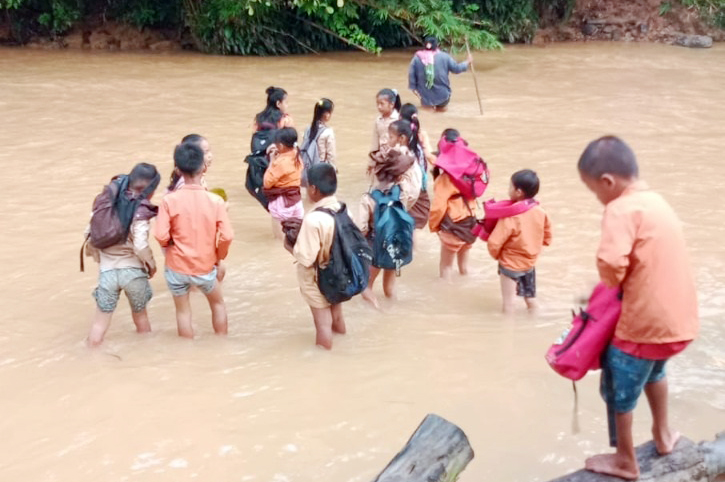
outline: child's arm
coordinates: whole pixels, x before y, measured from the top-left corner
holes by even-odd
[[[487,241],[487,247],[490,254],[494,259],[498,260],[504,247],[511,236],[512,232],[512,226],[510,226],[511,221],[513,218],[510,217],[506,218],[502,218],[497,221],[496,226]]]
[[[292,253],[299,264],[307,268],[313,267],[316,262],[322,245],[320,227],[318,224],[311,222],[312,217],[308,216],[301,224],[299,233]]]
[[[336,141],[334,131],[328,127],[318,141],[318,146],[321,160],[335,166],[336,156]]]
[[[217,259],[217,263],[226,258],[232,241],[234,237],[234,233],[229,219],[227,210],[224,203],[221,199],[217,206],[217,221],[216,225],[217,233],[217,248],[216,253]]]
[[[154,232],[154,236],[162,247],[169,247],[171,239],[170,228],[170,217],[166,198],[164,198],[160,204]]]
[[[361,197],[357,219],[357,224],[363,235],[367,236],[368,233],[371,229],[371,225],[373,216],[374,202],[369,194],[367,193]]]
[[[446,174],[442,174],[434,181],[434,189],[433,198],[430,209],[429,218],[429,228],[431,232],[436,232],[440,230],[440,224],[447,211],[448,204],[448,200],[451,195],[451,190],[452,184],[448,175]]]
[[[277,161],[278,157],[271,161],[264,175],[263,182],[263,189],[269,189],[274,188],[283,174],[283,170],[281,168],[281,163]]]
[[[153,277],[156,272],[156,266],[152,251],[149,244],[150,222],[149,220],[137,220],[132,223],[131,230],[131,234],[133,242],[133,246],[134,254],[139,258],[146,268],[150,278]]]
[[[370,152],[374,152],[380,149],[380,141],[378,131],[377,119],[373,125],[373,130],[372,141],[371,145]]]
[[[608,207],[604,213],[602,224],[602,235],[600,244],[597,254],[597,265],[601,280],[607,285],[611,287],[619,286],[625,278],[630,262],[630,257],[636,238],[636,227],[632,219],[625,214],[617,212]]]
[[[545,215],[544,235],[543,244],[545,246],[549,246],[551,245],[552,237],[552,229],[550,219],[546,213]]]

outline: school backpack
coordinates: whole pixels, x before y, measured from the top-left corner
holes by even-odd
[[[116,207],[118,198],[122,190],[122,184],[128,184],[127,176],[120,175],[113,178],[109,184],[104,187],[101,193],[96,196],[93,203],[88,242],[94,247],[98,249],[104,249],[127,240],[130,223],[124,226],[118,214]]]
[[[406,211],[400,199],[401,187],[395,184],[390,190],[384,192],[380,190],[375,190],[370,194],[375,202],[374,215],[373,242],[373,266],[382,269],[395,269],[396,275],[400,275],[400,268],[412,262],[413,248],[413,232],[415,228],[415,222],[411,215]]]
[[[254,133],[251,140],[251,153],[245,158],[244,162],[248,164],[246,175],[245,186],[249,193],[267,210],[268,208],[268,201],[263,192],[264,175],[269,165],[269,160],[266,153],[267,149],[274,141],[276,134],[276,129],[266,129]]]
[[[453,183],[465,199],[470,200],[482,196],[486,189],[490,178],[490,173],[486,163],[479,155],[469,148],[464,139],[459,137],[455,142],[450,142],[444,136],[438,143],[439,153],[435,164],[450,176]]]
[[[329,303],[336,304],[346,301],[363,291],[368,286],[369,270],[372,259],[372,250],[367,241],[359,229],[349,216],[344,202],[338,211],[318,207],[317,211],[325,212],[333,217],[335,222],[334,237],[330,252],[330,261],[325,268],[318,267],[318,287]]]
[[[304,139],[302,145],[299,149],[300,156],[304,166],[301,182],[302,186],[307,186],[307,173],[310,167],[321,162],[318,143],[319,138],[324,131],[328,129],[327,127],[323,127],[318,129],[318,130],[314,138],[310,139],[310,128],[308,127],[304,135]]]
[[[621,311],[621,291],[619,287],[611,288],[600,282],[595,288],[588,302],[586,309],[582,310],[577,314],[573,312],[573,320],[572,325],[548,350],[545,357],[550,366],[559,374],[574,381],[581,379],[588,371],[599,369],[601,356],[613,337]]]

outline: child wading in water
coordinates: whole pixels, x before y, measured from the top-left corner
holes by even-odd
[[[93,293],[97,306],[87,341],[88,346],[96,346],[102,343],[109,326],[120,296],[120,292],[124,291],[131,307],[133,321],[139,334],[151,331],[146,307],[153,295],[148,279],[154,276],[157,268],[148,242],[151,219],[157,215],[157,207],[150,204],[150,200],[160,181],[160,177],[154,165],[141,163],[136,165],[128,176],[112,181],[118,183],[118,200],[113,208],[121,222],[128,225],[128,236],[124,241],[103,249],[94,248],[90,243],[86,244],[86,253],[99,263],[99,274],[98,285]],[[90,224],[85,234],[91,235]]]
[[[420,193],[422,182],[422,174],[415,157],[408,147],[413,137],[410,123],[399,119],[390,125],[388,135],[392,148],[371,153],[371,171],[374,176],[374,183],[371,190],[387,191],[397,184],[401,187],[400,200],[407,212],[415,204]],[[369,238],[374,237],[374,213],[376,205],[370,194],[365,194],[361,201],[359,221],[361,232]],[[374,283],[381,269],[373,265],[370,269],[370,280],[367,287],[361,294],[365,300],[378,307],[378,301],[373,291]],[[393,299],[396,274],[395,270],[389,269],[383,269],[383,289],[386,297]]]
[[[229,221],[225,202],[220,196],[206,191],[200,184],[204,169],[203,152],[196,144],[179,144],[174,153],[175,164],[183,176],[185,183],[181,188],[163,197],[155,230],[155,237],[166,251],[165,279],[174,299],[179,336],[190,338],[194,335],[189,294],[191,288],[196,287],[207,297],[212,313],[212,324],[216,334],[227,334],[227,315],[221,287],[217,280],[217,266],[226,256],[233,237],[233,231]]]
[[[271,162],[264,175],[264,193],[269,201],[268,209],[272,218],[272,229],[275,237],[282,239],[283,235],[281,222],[294,218],[303,219],[304,211],[300,190],[303,167],[296,144],[297,140],[297,132],[292,128],[279,129],[276,135],[275,150],[270,154]]]
[[[332,333],[345,334],[346,330],[341,303],[331,305],[319,289],[317,281],[317,268],[326,266],[330,262],[331,250],[335,234],[335,220],[330,214],[316,210],[321,208],[337,211],[342,207],[335,196],[337,185],[337,179],[334,167],[328,164],[319,164],[311,167],[309,171],[307,195],[313,204],[303,220],[292,252],[297,262],[297,275],[300,291],[311,310],[316,330],[316,344],[327,349],[332,349]],[[286,247],[290,249],[287,242]]]
[[[668,387],[665,370],[667,360],[685,349],[698,333],[699,325],[695,282],[689,261],[681,223],[672,209],[663,198],[638,179],[638,166],[633,151],[619,138],[608,136],[591,142],[578,160],[578,168],[582,181],[605,206],[602,224],[602,238],[597,254],[597,265],[602,282],[611,287],[622,287],[622,308],[613,339],[603,357],[602,392],[608,405],[615,412],[616,440],[616,454],[597,455],[586,460],[586,469],[631,480],[639,478],[639,470],[634,447],[632,431],[633,411],[643,390],[649,403],[653,419],[652,432],[657,452],[661,455],[671,453],[680,434],[670,428],[667,415]]]
[[[198,134],[190,134],[181,139],[181,144],[193,144],[198,146],[204,154],[204,168],[201,180],[201,185],[206,189],[208,189],[205,177],[206,173],[211,166],[213,161],[213,155],[208,140],[204,137]],[[180,171],[174,166],[169,184],[167,188],[166,193],[175,191],[184,185],[184,179]]]
[[[379,114],[375,121],[370,152],[374,152],[392,147],[389,142],[389,126],[400,118],[399,111],[401,107],[401,101],[397,91],[385,88],[379,91],[376,97],[376,104]],[[368,164],[368,173],[371,173],[372,165]]]
[[[294,123],[292,118],[288,112],[288,97],[287,93],[284,89],[277,87],[269,87],[266,89],[267,99],[265,109],[255,116],[255,130],[279,129],[289,127],[294,127]]]
[[[411,127],[412,134],[409,145],[410,152],[415,156],[422,173],[421,191],[415,204],[411,208],[409,213],[414,217],[416,230],[424,228],[428,221],[431,205],[430,198],[427,191],[428,185],[428,155],[430,151],[429,139],[426,133],[421,130],[416,107],[412,104],[404,104],[401,108],[400,113],[401,119],[409,122]],[[423,141],[428,144],[427,149]]]
[[[434,184],[434,194],[433,201],[430,211],[429,228],[431,232],[436,232],[441,242],[441,249],[439,271],[441,278],[449,282],[452,278],[454,260],[457,262],[460,275],[466,275],[468,271],[468,256],[471,248],[476,239],[471,230],[476,222],[475,212],[476,206],[476,199],[466,200],[451,179],[450,175],[434,166],[433,170]],[[447,141],[453,143],[461,136],[455,129],[447,129],[442,135]]]
[[[537,309],[536,299],[536,285],[535,264],[543,246],[549,246],[552,238],[550,221],[545,211],[536,205],[522,213],[499,219],[488,240],[488,250],[491,256],[498,261],[504,313],[513,312],[516,296],[524,297],[528,310]],[[509,190],[510,201],[519,202],[533,199],[539,191],[539,179],[534,171],[526,169],[512,174]]]
[[[336,145],[335,136],[332,128],[328,126],[334,109],[334,103],[329,99],[323,98],[316,103],[314,109],[312,123],[306,130],[304,134],[304,139],[300,151],[305,169],[303,176],[303,186],[306,182],[306,173],[312,165],[322,162],[330,164],[335,168],[336,152]]]

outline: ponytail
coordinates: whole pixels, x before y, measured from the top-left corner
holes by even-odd
[[[315,138],[318,132],[319,124],[324,114],[328,113],[332,113],[334,108],[334,104],[332,100],[325,98],[321,98],[315,105],[313,113],[313,117],[309,133],[309,139],[311,143]]]
[[[262,129],[263,124],[270,124],[274,126],[273,128],[277,128],[278,125],[283,116],[283,114],[277,106],[278,102],[283,101],[287,94],[285,90],[279,87],[268,87],[266,90],[267,96],[267,100],[265,109],[262,112],[258,113],[255,119],[258,126]]]
[[[423,152],[420,142],[420,125],[417,108],[412,103],[405,103],[400,110],[400,118],[409,122],[412,134],[409,140],[409,148],[417,158],[424,159]]]
[[[394,110],[399,112],[402,104],[400,96],[397,90],[395,89],[384,88],[379,91],[377,95],[379,97],[381,96],[385,97],[388,101],[394,105]]]

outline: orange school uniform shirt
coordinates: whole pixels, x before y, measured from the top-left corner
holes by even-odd
[[[623,291],[622,310],[615,332],[615,339],[642,344],[662,344],[693,340],[699,329],[696,289],[680,221],[668,203],[658,194],[650,190],[644,182],[638,181],[627,189],[622,195],[606,205],[602,223],[602,237],[597,256],[597,264],[601,280],[609,286],[621,286]]]
[[[205,190],[202,186],[186,184],[176,191],[168,194],[162,199],[155,227],[155,236],[162,247],[166,247],[166,266],[176,272],[189,275],[202,275],[210,273],[217,262],[225,258],[234,235],[228,216],[226,206],[221,197]]]
[[[431,232],[436,232],[440,230],[440,225],[446,213],[447,213],[453,222],[457,222],[475,214],[476,205],[475,200],[466,201],[460,194],[460,192],[453,183],[448,173],[442,172],[436,179],[434,183],[434,193],[429,216],[429,228]]]
[[[300,187],[301,183],[301,177],[303,169],[303,165],[301,161],[298,162],[298,153],[296,149],[278,154],[274,160],[272,160],[264,175],[263,185],[264,189],[292,187]]]
[[[498,260],[500,265],[510,270],[517,271],[527,271],[534,268],[537,259],[543,247],[550,245],[552,238],[551,225],[548,215],[540,206],[535,206],[524,213],[499,219],[487,242],[488,251],[494,259]]]

